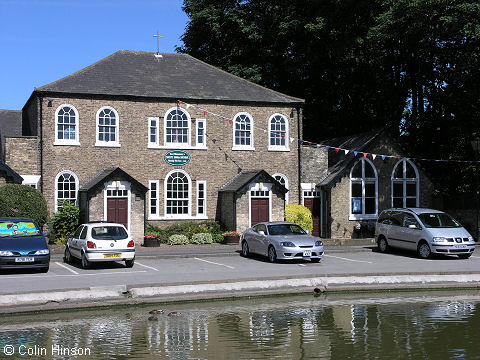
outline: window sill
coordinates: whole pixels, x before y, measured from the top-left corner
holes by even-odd
[[[121,147],[121,144],[117,143],[111,143],[113,144],[108,143],[104,143],[98,142],[94,144],[96,145],[94,146],[99,147],[108,147],[117,148]]]
[[[76,141],[61,141],[57,140],[52,144],[55,146],[80,146],[80,142]]]
[[[235,151],[255,151],[255,148],[253,147],[249,147],[245,146],[245,147],[238,146],[234,146],[233,148],[232,146],[232,150]]]
[[[158,220],[204,220],[208,220],[208,216],[204,215],[197,216],[185,215],[181,215],[177,216],[149,216],[147,220],[153,220],[151,221]]]
[[[376,220],[378,217],[378,215],[376,214],[350,214],[349,216],[349,220]]]
[[[166,145],[168,146],[163,145],[149,144],[147,145],[147,149],[171,149],[194,150],[208,150],[208,147],[204,146],[193,146],[189,145],[175,146]]]
[[[269,146],[268,151],[277,152],[290,152],[290,149],[285,147],[281,148],[283,147],[277,147],[273,148],[275,147],[270,148]]]

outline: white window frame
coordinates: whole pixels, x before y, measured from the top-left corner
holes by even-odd
[[[159,126],[160,118],[158,117],[149,117],[148,120],[148,147],[158,147],[159,143],[159,131],[160,127]],[[155,140],[151,141],[151,135],[155,135]],[[155,121],[155,126],[151,126],[152,121]],[[155,134],[153,134],[152,129],[154,129],[155,133]]]
[[[245,150],[250,151],[255,150],[254,143],[254,121],[253,116],[246,112],[239,112],[234,116],[233,127],[233,143],[232,150]],[[236,130],[236,125],[240,116],[245,116],[249,118],[250,122],[250,145],[240,145],[236,144],[236,138],[235,134]]]
[[[23,178],[22,185],[24,185],[32,187],[36,189],[38,189],[38,184],[40,180],[41,176],[39,175],[19,175]]]
[[[207,181],[205,180],[197,180],[196,183],[196,199],[197,197],[196,206],[196,213],[197,217],[202,218],[207,218]],[[200,203],[200,199],[204,200],[203,201],[203,213],[199,213]],[[203,198],[200,198],[199,193],[200,195],[200,185],[203,185]]]
[[[79,137],[79,115],[78,111],[73,105],[69,104],[62,104],[56,109],[55,114],[55,138],[54,145],[67,145],[80,146]],[[58,136],[58,125],[59,127],[58,119],[58,115],[61,109],[65,108],[63,107],[68,107],[72,109],[74,111],[75,117],[75,138],[73,139],[59,139]]]
[[[378,216],[378,173],[376,168],[372,161],[368,158],[362,157],[361,159],[355,162],[350,171],[349,180],[350,180],[349,209],[349,220],[367,220],[376,219]],[[374,181],[375,187],[375,214],[365,214],[365,186],[367,183],[371,183]],[[361,182],[362,188],[362,214],[356,214],[352,213],[352,183],[358,183]],[[375,175],[375,178],[365,178],[365,166],[364,162],[367,162],[371,165]],[[352,174],[353,170],[359,163],[362,168],[362,178],[352,178]]]
[[[196,119],[196,146],[202,148],[206,148],[207,145],[206,140],[206,119]],[[203,141],[201,142],[199,142],[200,132],[200,124],[202,124],[203,128],[202,126],[203,133],[201,136],[203,137]]]
[[[284,115],[279,113],[275,113],[269,118],[268,125],[268,132],[269,136],[268,143],[268,151],[290,151],[289,146],[289,125],[288,118]],[[272,135],[275,131],[272,131],[271,127],[273,120],[277,117],[282,117],[285,122],[285,131],[284,135],[285,145],[271,145]]]
[[[189,148],[191,147],[192,123],[190,114],[184,109],[180,107],[176,106],[171,108],[167,110],[164,116],[164,123],[163,128],[164,132],[163,136],[164,146],[168,148]],[[170,112],[174,111],[175,110],[181,110],[182,112],[186,114],[187,118],[188,125],[187,132],[187,143],[167,142],[167,117]]]
[[[113,107],[109,106],[103,106],[97,111],[96,118],[96,141],[95,146],[102,147],[121,147],[120,143],[119,134],[120,119],[118,113]],[[116,123],[115,126],[115,141],[100,141],[99,138],[99,116],[102,111],[107,109],[110,110],[115,114]]]
[[[394,204],[394,183],[401,183],[403,192],[402,196],[403,204],[404,209],[406,207],[406,202],[407,198],[413,198],[406,195],[406,189],[407,183],[411,183],[415,182],[416,188],[416,207],[419,207],[420,187],[420,182],[419,173],[417,168],[413,162],[405,158],[398,161],[393,168],[391,176],[391,206],[394,207],[393,202]],[[416,178],[406,178],[406,169],[407,163],[411,165],[415,172]],[[403,178],[395,178],[394,175],[398,166],[402,166],[402,170]]]
[[[163,191],[164,197],[164,218],[169,219],[187,219],[191,218],[192,202],[192,181],[188,173],[181,169],[175,169],[170,171],[165,178]],[[167,209],[167,203],[169,199],[167,197],[168,193],[168,189],[167,184],[169,178],[174,172],[179,172],[184,174],[186,176],[188,184],[188,214],[168,214]]]
[[[158,180],[150,180],[149,183],[149,191],[148,208],[149,214],[148,219],[156,219],[160,218],[160,181]],[[156,196],[154,199],[152,196],[152,184],[156,184]],[[152,213],[151,209],[151,205],[153,199],[155,202],[156,212]]]
[[[284,185],[286,189],[289,190],[289,184],[287,176],[281,173],[276,173],[271,176],[274,178],[278,181],[276,178],[276,177],[280,177],[284,180],[285,184],[286,185]],[[288,204],[289,202],[289,191],[287,191],[285,194],[285,204]]]
[[[55,192],[54,196],[55,202],[54,211],[57,212],[58,210],[58,201],[61,200],[69,200],[67,199],[58,199],[58,180],[62,174],[69,174],[74,177],[75,183],[75,204],[78,204],[78,196],[79,184],[79,180],[77,176],[73,171],[67,170],[62,170],[56,175],[55,180]]]

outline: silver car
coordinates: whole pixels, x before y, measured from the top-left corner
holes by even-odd
[[[285,222],[262,222],[248,229],[243,233],[241,243],[242,245],[241,256],[248,257],[250,253],[254,253],[267,256],[270,262],[274,262],[278,259],[286,260],[301,259],[311,260],[313,262],[319,262],[323,256],[324,250],[322,241],[318,238],[310,235],[301,227],[295,223]]]
[[[474,251],[475,247],[475,243],[472,236],[465,230],[461,224],[448,214],[437,210],[421,208],[394,208],[383,211],[380,215],[377,221],[375,229],[375,238],[380,252],[386,252],[390,247],[399,248],[416,251],[419,257],[424,258],[429,258],[433,254],[457,255],[460,259],[468,259]]]

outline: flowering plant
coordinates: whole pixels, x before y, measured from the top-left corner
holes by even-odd
[[[237,232],[233,230],[231,231],[227,231],[229,232],[222,233],[222,236],[226,237],[227,236],[237,236],[241,235]]]
[[[146,235],[145,234],[144,239],[156,239],[157,237],[157,235],[155,234],[149,234],[151,235]]]

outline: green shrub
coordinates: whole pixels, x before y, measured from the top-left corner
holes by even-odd
[[[211,234],[213,242],[223,242],[222,230],[220,224],[214,221],[207,221],[197,222],[188,221],[184,222],[180,222],[162,229],[149,223],[147,223],[145,235],[154,235],[163,243],[168,243],[168,239],[173,235],[180,234],[185,235],[188,239],[192,239],[196,235],[194,234],[207,233]]]
[[[189,239],[184,235],[174,234],[176,235],[171,235],[168,239],[168,244],[171,245],[182,245],[187,244],[189,243]]]
[[[201,244],[212,243],[213,241],[213,239],[212,234],[208,233],[197,233],[196,235],[195,233],[190,241],[190,243],[195,244]]]
[[[38,225],[42,228],[47,221],[48,217],[48,211],[46,201],[40,191],[28,186],[16,184],[8,184],[0,187],[0,217],[23,217],[32,219],[36,221]]]
[[[67,201],[60,201],[59,204],[59,209],[50,220],[48,225],[51,233],[50,238],[50,242],[54,242],[57,244],[65,244],[67,241],[69,236],[74,233],[79,224],[79,209],[76,205],[71,202]]]
[[[311,211],[306,207],[302,205],[292,204],[287,204],[285,210],[285,217],[286,221],[296,223],[306,230],[311,234],[313,229],[313,223]]]

